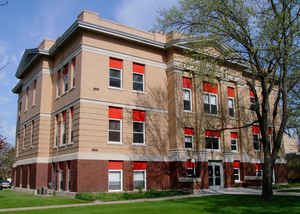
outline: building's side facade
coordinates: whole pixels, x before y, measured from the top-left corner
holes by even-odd
[[[22,81],[12,90],[19,95],[18,104],[18,118],[16,132],[16,162],[14,170],[14,183],[16,187],[36,189],[45,186],[61,191],[81,192],[86,191],[131,191],[141,186],[145,189],[151,189],[229,187],[241,185],[249,180],[259,179],[263,161],[259,140],[259,131],[256,126],[245,129],[214,131],[228,126],[237,127],[252,119],[254,113],[248,108],[251,104],[251,93],[244,83],[243,67],[228,63],[218,66],[219,71],[226,72],[226,77],[213,81],[194,78],[188,73],[181,71],[176,65],[182,58],[182,48],[168,45],[166,43],[176,38],[176,34],[147,33],[100,19],[96,13],[85,11],[79,15],[77,20],[58,41],[46,40],[36,49],[25,52],[16,75]],[[276,165],[274,175],[276,182],[286,182],[285,173],[286,169],[283,157],[284,150]]]

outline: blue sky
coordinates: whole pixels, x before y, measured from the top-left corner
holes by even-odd
[[[78,14],[84,9],[90,10],[99,13],[100,17],[144,30],[150,30],[155,23],[158,9],[167,8],[178,2],[175,0],[8,0],[8,4],[4,6],[0,7],[0,24],[1,28],[0,39],[0,67],[4,64],[9,63],[7,67],[0,72],[0,134],[8,137],[8,141],[14,145],[17,108],[17,96],[10,91],[18,81],[14,75],[23,53],[26,48],[34,48],[45,38],[55,39],[65,31],[75,20]]]

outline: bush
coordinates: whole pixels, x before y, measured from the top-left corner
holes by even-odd
[[[84,200],[88,201],[92,201],[96,200],[96,195],[92,193],[86,192],[82,192],[84,193],[77,193],[75,196],[76,199]]]

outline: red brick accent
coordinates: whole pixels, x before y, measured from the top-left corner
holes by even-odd
[[[104,160],[77,160],[77,168],[75,167],[77,170],[76,175],[77,173],[77,192],[101,191],[107,191],[108,189],[108,161]]]
[[[170,180],[170,163],[168,162],[147,162],[147,166],[146,170],[147,176],[147,189],[170,189],[171,185]]]
[[[223,168],[224,182],[224,186],[225,188],[230,187],[234,184],[233,175],[233,163],[231,162],[224,162],[223,164]]]
[[[133,190],[133,162],[129,161],[124,161],[123,166],[123,189],[124,191],[128,191]]]
[[[35,176],[34,176],[36,180],[36,184],[35,188],[37,189],[43,187],[47,187],[48,185],[48,164],[46,163],[36,163],[35,166],[36,171]]]
[[[288,183],[288,169],[287,164],[275,164],[274,170],[275,172],[275,182],[278,183]]]

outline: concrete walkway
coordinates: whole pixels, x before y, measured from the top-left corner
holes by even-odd
[[[260,189],[242,188],[223,188],[225,189],[211,190],[201,190],[200,192],[193,194],[189,195],[177,196],[159,198],[145,199],[129,200],[119,201],[115,201],[107,202],[97,201],[89,203],[74,204],[62,205],[40,206],[36,207],[11,208],[4,209],[0,209],[0,213],[3,212],[21,211],[36,210],[46,209],[59,208],[79,207],[90,206],[100,205],[113,204],[118,204],[135,203],[142,202],[159,201],[176,199],[202,197],[216,195],[225,195],[223,194],[232,195],[258,195],[262,194]],[[274,191],[274,195],[285,196],[299,196],[300,198],[300,193],[288,192],[278,192]]]

